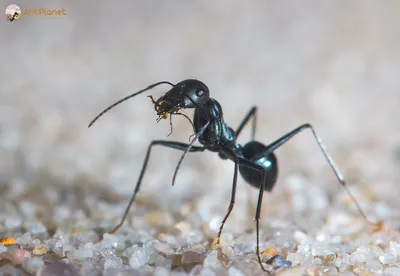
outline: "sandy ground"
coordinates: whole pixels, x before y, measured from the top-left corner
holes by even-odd
[[[396,1],[255,1],[174,1],[74,1],[20,1],[16,3],[23,9],[47,8],[52,9],[66,8],[67,15],[54,18],[23,15],[16,22],[0,24],[2,62],[0,68],[1,85],[0,96],[0,168],[2,205],[12,200],[20,204],[37,204],[38,193],[53,193],[50,209],[59,210],[60,196],[79,203],[71,210],[83,212],[101,226],[111,226],[117,221],[136,182],[149,140],[162,139],[186,142],[193,131],[185,118],[173,117],[174,132],[168,139],[169,121],[158,122],[153,107],[146,95],[139,96],[111,111],[88,130],[87,125],[94,116],[112,102],[162,79],[175,83],[187,78],[197,78],[209,85],[211,96],[222,104],[226,122],[234,129],[253,104],[259,107],[256,139],[267,144],[303,123],[308,122],[314,126],[352,187],[357,187],[360,202],[373,217],[389,221],[394,229],[399,226],[397,190],[400,174],[400,77],[400,2]],[[199,199],[200,216],[206,221],[215,217],[218,222],[228,206],[233,168],[233,164],[211,153],[191,154],[185,159],[174,187],[169,184],[180,153],[158,147],[154,152],[139,196],[145,201],[149,200],[165,211],[180,211],[184,202]],[[305,132],[277,151],[281,173],[274,193],[264,197],[263,224],[268,228],[268,216],[274,216],[305,225],[304,216],[315,213],[322,214],[345,203],[346,199],[310,133]],[[226,230],[236,235],[243,229],[236,229],[235,219],[254,216],[246,210],[246,183],[240,178],[233,222],[227,222]],[[106,213],[96,204],[96,198],[112,198]],[[308,186],[301,186],[303,198],[296,197],[296,184],[307,178]],[[167,90],[165,86],[154,89],[149,95],[159,96]],[[238,141],[244,143],[251,137],[247,128]],[[32,211],[31,216],[46,217],[46,211]],[[93,204],[83,204],[88,198],[94,198]],[[1,211],[3,220],[10,211]],[[3,8],[12,2],[2,0]],[[90,207],[100,210],[101,216]],[[254,202],[256,191],[251,191]]]

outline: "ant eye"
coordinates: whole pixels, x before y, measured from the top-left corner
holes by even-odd
[[[196,91],[196,95],[199,97],[201,97],[205,94],[204,90],[200,89]]]

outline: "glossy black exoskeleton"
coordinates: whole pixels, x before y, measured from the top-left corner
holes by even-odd
[[[235,163],[230,204],[227,212],[221,224],[216,241],[218,245],[223,228],[231,212],[235,202],[235,197],[238,171],[251,186],[259,189],[257,205],[255,217],[257,246],[256,251],[261,268],[268,272],[263,266],[260,256],[259,239],[259,224],[263,195],[263,191],[272,191],[277,179],[278,171],[278,164],[274,151],[304,129],[310,129],[325,157],[337,178],[355,203],[362,216],[367,220],[365,215],[348,189],[344,179],[313,127],[309,124],[303,124],[268,145],[254,140],[255,135],[257,107],[252,107],[235,131],[224,122],[222,107],[218,101],[210,97],[209,89],[203,82],[193,79],[188,79],[174,85],[169,82],[161,82],[154,84],[115,103],[103,111],[90,123],[89,127],[103,114],[116,105],[130,98],[161,84],[168,84],[173,87],[157,100],[153,101],[158,115],[162,116],[178,114],[181,109],[195,108],[193,124],[195,137],[189,144],[179,142],[156,140],[150,142],[134,192],[120,222],[111,232],[117,231],[123,224],[139,190],[149,159],[152,147],[158,145],[184,151],[175,170],[171,185],[174,185],[178,170],[187,152],[199,152],[207,150],[218,153],[222,159],[229,159]],[[251,141],[243,145],[239,144],[236,140],[243,128],[252,119]],[[202,146],[193,146],[197,139]]]

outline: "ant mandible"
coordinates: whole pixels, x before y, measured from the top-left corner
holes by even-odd
[[[219,244],[223,228],[234,206],[238,172],[242,175],[246,182],[259,189],[255,218],[256,224],[256,252],[259,264],[264,271],[271,273],[262,266],[259,244],[259,224],[263,195],[264,191],[271,192],[276,182],[278,173],[278,164],[274,151],[303,130],[310,129],[318,145],[340,183],[353,201],[363,218],[368,222],[367,217],[348,188],[343,176],[312,126],[307,123],[300,126],[267,145],[254,140],[256,127],[257,107],[253,106],[244,118],[235,131],[224,122],[222,107],[218,101],[210,97],[209,88],[202,82],[195,79],[188,79],[175,84],[165,81],[153,84],[116,102],[104,110],[91,121],[89,127],[106,112],[117,105],[150,89],[162,84],[168,84],[173,87],[156,101],[150,96],[159,117],[158,121],[162,118],[166,119],[168,115],[183,115],[192,123],[187,116],[179,112],[182,109],[195,108],[193,123],[195,138],[189,143],[160,140],[153,140],[149,145],[136,186],[120,222],[110,233],[115,233],[123,224],[140,188],[141,183],[147,167],[152,147],[157,145],[179,150],[184,152],[179,160],[172,179],[172,185],[174,185],[178,170],[187,152],[201,152],[207,150],[218,153],[221,159],[229,159],[235,163],[230,203],[226,214],[219,229],[215,243]],[[237,139],[243,129],[252,118],[251,141],[243,145],[237,143]],[[193,146],[197,139],[202,146]]]

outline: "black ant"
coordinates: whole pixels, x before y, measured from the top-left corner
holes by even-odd
[[[172,185],[174,185],[178,170],[187,152],[200,152],[208,150],[218,153],[221,159],[229,159],[235,163],[233,179],[231,198],[227,213],[221,223],[215,244],[219,244],[223,228],[234,206],[238,171],[247,182],[259,190],[255,219],[256,223],[256,237],[257,243],[256,252],[259,263],[263,271],[269,272],[263,267],[260,255],[259,240],[259,224],[262,201],[264,191],[271,192],[276,182],[278,173],[278,164],[274,151],[303,130],[310,129],[327,161],[341,184],[355,204],[362,217],[368,222],[367,217],[348,188],[343,176],[312,126],[307,123],[300,126],[267,145],[254,140],[255,135],[257,107],[252,107],[235,131],[224,122],[222,107],[218,101],[210,97],[209,88],[202,82],[195,79],[188,79],[175,84],[164,81],[153,84],[120,100],[104,110],[91,121],[89,127],[103,114],[115,106],[126,100],[162,84],[168,84],[173,87],[156,101],[152,100],[155,105],[155,109],[160,118],[164,118],[168,115],[178,114],[180,109],[195,108],[193,123],[195,137],[189,144],[179,142],[160,140],[154,140],[149,145],[135,189],[127,206],[120,222],[110,233],[116,232],[123,224],[139,190],[149,159],[152,147],[158,145],[184,151],[178,163],[173,176]],[[251,141],[243,145],[237,143],[236,139],[250,119],[252,118]],[[193,146],[196,139],[204,146]]]

